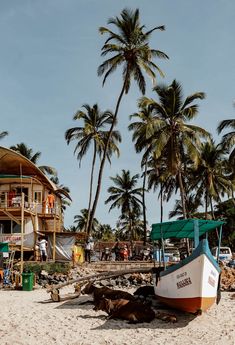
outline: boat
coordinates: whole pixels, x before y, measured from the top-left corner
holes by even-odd
[[[209,232],[219,229],[219,248],[221,240],[223,221],[218,221],[195,219],[186,219],[182,220],[152,224],[151,240],[155,242],[160,239],[163,245],[164,240],[172,238],[181,239],[186,238],[194,240],[194,249],[191,255],[181,260],[179,263],[168,266],[164,264],[164,268],[158,275],[153,273],[154,288],[157,299],[170,307],[195,314],[200,314],[212,306],[215,302],[217,297],[221,271],[218,262],[219,257],[215,260],[210,250],[207,237]],[[164,245],[162,246],[162,256],[164,259]]]

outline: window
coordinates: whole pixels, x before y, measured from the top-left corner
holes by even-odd
[[[0,234],[22,233],[21,232],[21,226],[15,222],[11,220],[0,220]]]
[[[21,233],[21,225],[16,223],[17,222],[12,221],[12,233],[15,233],[13,234],[17,233]]]
[[[42,202],[42,192],[40,191],[35,191],[34,194],[34,201],[41,204]]]
[[[1,220],[0,223],[0,233],[3,234],[10,234],[11,232],[11,220]]]

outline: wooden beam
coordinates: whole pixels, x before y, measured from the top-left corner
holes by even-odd
[[[2,209],[2,212],[7,215],[10,219],[14,221],[19,225],[21,224],[20,220],[19,220],[9,212],[4,209]]]
[[[53,260],[55,263],[56,251],[56,217],[54,217],[54,221],[53,236]]]
[[[24,258],[23,253],[24,255],[24,246],[23,248],[24,242],[24,207],[25,195],[22,191],[21,202],[21,255],[20,270],[21,276],[23,272]]]

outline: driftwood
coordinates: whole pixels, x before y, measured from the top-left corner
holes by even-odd
[[[51,297],[52,301],[57,302],[68,299],[76,298],[80,296],[81,290],[81,286],[90,281],[98,281],[106,278],[112,278],[125,275],[127,274],[138,273],[150,273],[152,270],[152,268],[137,268],[139,269],[119,270],[120,271],[102,273],[90,275],[85,276],[74,279],[67,282],[56,285],[54,285],[46,290],[49,293],[51,293]],[[82,283],[76,285],[74,294],[69,294],[61,296],[59,290],[64,287],[75,283]]]

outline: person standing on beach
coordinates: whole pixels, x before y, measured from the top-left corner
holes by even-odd
[[[40,261],[47,261],[47,245],[48,243],[46,239],[41,237],[40,237],[37,244],[39,246],[40,254]]]
[[[91,261],[91,254],[92,246],[90,241],[88,240],[85,244],[85,261],[90,263]]]

